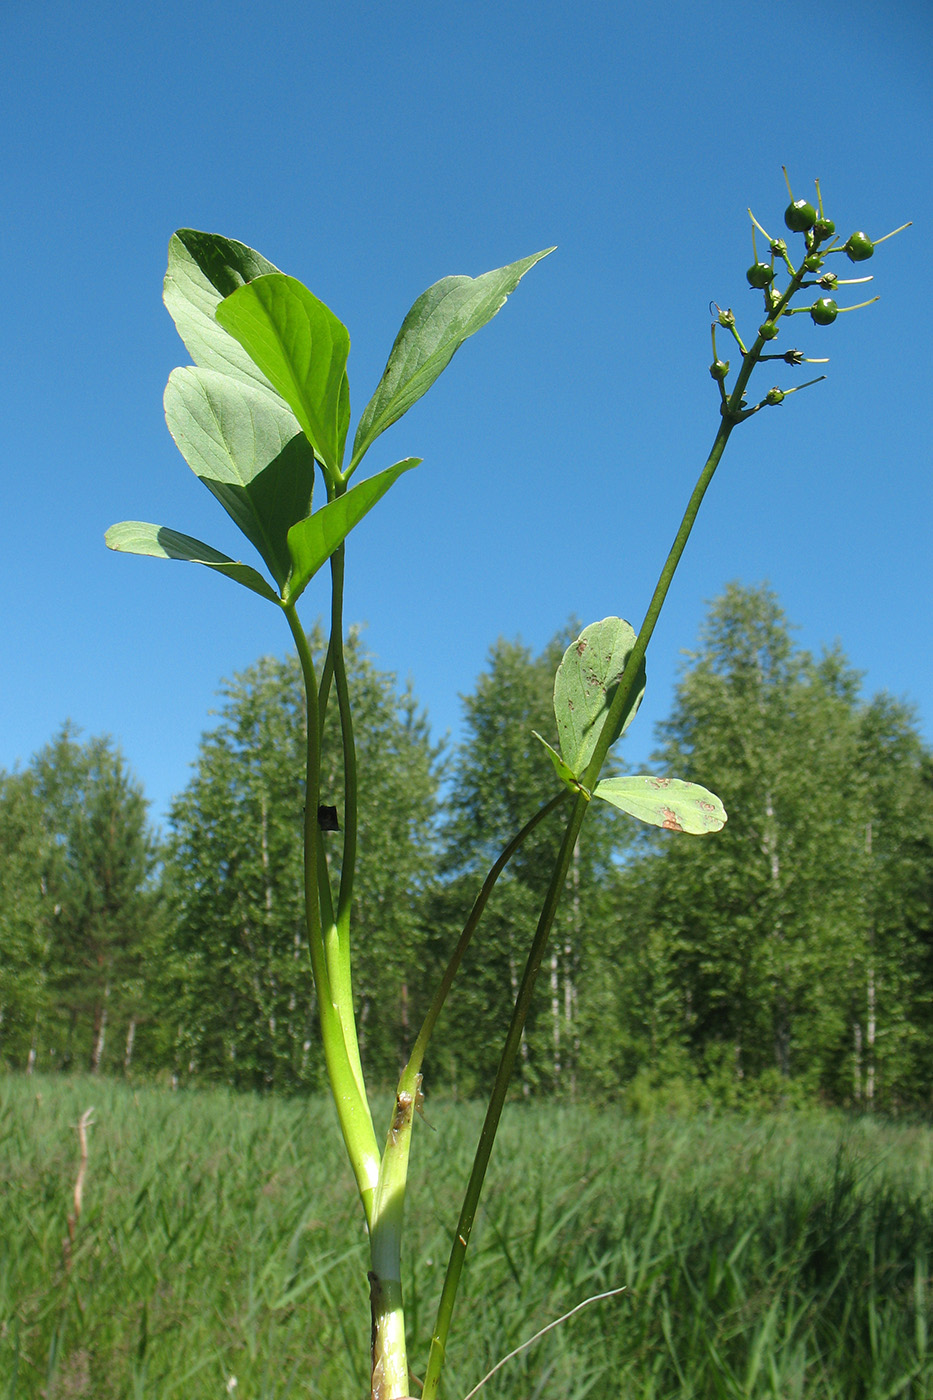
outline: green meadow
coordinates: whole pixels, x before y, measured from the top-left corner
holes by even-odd
[[[887,1400],[933,1396],[930,1263],[933,1258],[933,1129],[830,1113],[634,1118],[612,1110],[539,1103],[511,1105],[503,1123],[461,1293],[445,1395],[460,1400],[504,1354],[590,1295],[622,1286],[626,1292],[582,1310],[503,1367],[479,1393],[487,1400],[796,1400]],[[347,1400],[367,1394],[368,1305],[364,1232],[328,1103],[204,1091],[131,1088],[103,1080],[9,1076],[0,1086],[0,1400],[144,1400],[284,1400],[284,1396]],[[461,1186],[482,1115],[475,1105],[428,1101],[426,1122],[417,1125],[408,1209],[411,1229],[406,1282],[413,1368],[423,1364]],[[68,1220],[78,1163],[77,1119],[93,1105],[83,1211],[69,1238]]]

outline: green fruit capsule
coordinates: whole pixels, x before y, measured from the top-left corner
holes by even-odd
[[[818,241],[824,241],[835,233],[835,225],[833,221],[821,216],[816,221],[814,225],[814,233]]]
[[[755,262],[747,271],[746,276],[750,286],[756,289],[766,289],[773,280],[775,275],[774,269],[767,263]]]
[[[844,246],[845,253],[852,262],[860,262],[868,259],[873,256],[875,246],[872,240],[863,232],[859,231],[852,234]]]
[[[819,325],[829,325],[835,320],[838,313],[837,303],[832,298],[820,298],[810,307],[810,314],[813,321]]]
[[[818,271],[822,266],[824,262],[824,257],[820,254],[815,252],[808,255],[804,260],[804,265],[807,270],[811,272]]]
[[[767,392],[765,400],[767,404],[773,406],[781,403],[787,395],[778,387],[774,387]]]
[[[778,334],[778,327],[773,321],[765,321],[758,329],[759,336],[766,341],[770,341],[776,338]]]
[[[787,206],[784,217],[785,224],[792,232],[805,232],[813,227],[817,219],[817,210],[807,201],[799,198]]]
[[[727,377],[729,370],[730,362],[724,362],[718,359],[709,366],[709,372],[712,378],[717,381],[723,381]]]

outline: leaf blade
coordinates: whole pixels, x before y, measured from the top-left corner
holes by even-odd
[[[278,272],[276,266],[247,245],[218,235],[190,229],[180,229],[173,235],[168,247],[168,264],[163,285],[163,301],[194,364],[231,375],[238,379],[272,389],[270,383],[235,339],[219,326],[215,318],[216,306],[238,287],[260,276]]]
[[[218,323],[235,338],[292,410],[320,459],[333,474],[339,472],[349,421],[350,407],[346,366],[350,345],[349,333],[343,323],[297,279],[275,272],[242,285],[220,303],[215,312]]]
[[[159,558],[178,559],[202,564],[224,574],[260,596],[278,604],[280,600],[266,580],[252,567],[235,560],[201,541],[166,527],[135,521],[124,521],[110,527],[105,533],[105,542],[111,550]]]
[[[283,596],[286,603],[294,603],[312,577],[335,551],[354,527],[390,488],[402,473],[420,464],[421,459],[408,457],[352,488],[291,528],[288,533],[288,545],[294,565]]]
[[[703,786],[677,779],[659,778],[648,775],[634,775],[606,779],[598,782],[593,794],[641,821],[668,830],[697,835],[708,834],[722,829],[728,819],[721,800]]]
[[[292,411],[272,392],[213,370],[189,367],[174,370],[166,387],[164,401],[166,421],[174,441],[196,475],[215,496],[263,558],[278,586],[283,588],[291,567],[286,534],[292,525],[310,514],[314,475],[314,453]]]
[[[565,652],[556,674],[554,688],[554,708],[562,756],[574,775],[580,778],[593,754],[616,689],[636,641],[634,629],[623,619],[611,617],[586,627]],[[634,717],[645,691],[645,668],[642,662],[625,712],[610,742],[615,742]]]
[[[551,248],[475,278],[456,276],[444,278],[427,289],[414,303],[403,322],[374,395],[362,414],[356,433],[350,467],[351,472],[376,438],[397,420],[425,393],[466,339],[494,317],[528,270],[555,249]]]

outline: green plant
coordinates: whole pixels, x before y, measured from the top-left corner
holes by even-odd
[[[557,747],[538,735],[558,779],[558,790],[508,843],[482,885],[398,1083],[384,1148],[380,1151],[366,1091],[354,1013],[350,927],[360,787],[344,650],[344,539],[417,459],[408,457],[351,486],[366,451],[428,390],[462,343],[491,319],[544,251],[479,277],[447,277],[425,291],[405,318],[375,392],[362,414],[345,464],[350,415],[347,329],[307,288],[241,243],[185,229],[171,240],[164,299],[195,365],[173,371],[164,396],[168,426],[185,459],[255,547],[270,576],[174,529],[126,521],[107,531],[107,544],[115,550],[202,563],[282,609],[296,647],[305,687],[307,740],[304,810],[305,915],[327,1072],[369,1231],[372,1329],[371,1400],[405,1400],[410,1391],[402,1290],[403,1216],[414,1114],[421,1106],[421,1069],[428,1042],[496,879],[531,832],[564,805],[568,808],[564,832],[520,984],[454,1237],[424,1378],[423,1396],[431,1400],[438,1392],[456,1295],[489,1160],[545,948],[581,827],[594,797],[652,826],[699,835],[719,830],[727,819],[718,797],[697,785],[650,775],[600,777],[609,751],[634,717],[644,691],[646,650],[701,503],[735,426],[796,390],[773,388],[752,408],[745,401],[749,379],[760,361],[778,358],[795,367],[806,361],[802,353],[764,354],[784,315],[815,308],[790,306],[818,259],[838,249],[821,209],[792,197],[784,222],[805,239],[803,259],[795,268],[783,239],[770,239],[771,266],[755,261],[748,280],[764,294],[765,320],[747,348],[731,311],[719,311],[713,326],[713,377],[720,391],[720,424],[638,633],[618,616],[589,625],[565,651],[553,686]],[[331,581],[330,637],[319,669],[295,607],[306,587],[328,561]],[[339,711],[345,799],[342,817],[321,800],[321,738],[328,704]],[[716,325],[734,337],[743,358],[731,390],[727,389],[729,367],[716,353]],[[339,883],[332,887],[327,844],[342,841]],[[774,259],[784,263],[790,278],[783,292],[775,288]],[[318,471],[327,500],[313,511],[312,496]]]

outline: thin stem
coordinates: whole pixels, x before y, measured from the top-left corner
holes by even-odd
[[[536,980],[589,799],[582,791],[577,797],[569,819],[527,960],[488,1106],[449,1259],[430,1348],[422,1400],[435,1400],[446,1353],[446,1347],[460,1279],[478,1204],[515,1061],[533,996]]]
[[[428,1360],[422,1400],[436,1399],[459,1282],[484,1180],[539,971],[577,839],[589,802],[589,791],[579,792],[566,828],[529,954],[496,1076],[450,1254]],[[581,779],[584,790],[593,788],[629,699],[671,583],[705,495],[737,419],[725,412],[709,455],[688,502],[683,519],[657,583],[647,611],[604,722],[592,759]],[[766,343],[760,335],[746,357],[729,405],[738,405],[755,361]]]
[[[408,1062],[399,1081],[399,1091],[414,1092],[428,1044],[463,957],[470,943],[497,881],[506,866],[538,824],[565,802],[570,795],[567,789],[563,789],[537,812],[508,843],[488,873],[476,898],[417,1037]]]
[[[327,1072],[344,1140],[366,1213],[367,1223],[371,1223],[374,1193],[378,1179],[380,1159],[368,1103],[354,1072],[328,966],[321,915],[318,874],[319,832],[317,817],[320,793],[319,697],[312,652],[294,606],[288,603],[282,606],[296,645],[305,686],[307,730],[307,755],[304,818],[304,907]]]

